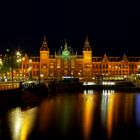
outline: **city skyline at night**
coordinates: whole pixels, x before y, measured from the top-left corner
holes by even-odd
[[[40,78],[43,80],[53,80],[51,79],[60,80],[63,76],[74,77],[79,79],[82,81],[95,81],[97,77],[103,77],[108,79],[117,80],[122,80],[126,78],[126,77],[131,78],[132,75],[135,76],[140,73],[140,57],[128,56],[125,53],[121,56],[109,56],[105,52],[103,56],[95,56],[94,53],[94,49],[91,48],[89,40],[87,36],[85,40],[83,46],[81,46],[82,51],[80,52],[76,51],[69,45],[65,39],[64,44],[56,51],[51,54],[49,45],[48,45],[46,37],[44,35],[44,38],[40,47],[39,51],[39,55],[30,55],[28,52],[24,54],[17,52],[18,56],[20,55],[21,58],[17,60],[21,60],[20,63],[19,68],[14,70],[13,77],[17,80],[26,80],[33,79],[37,80]],[[12,74],[8,72],[6,72],[4,76],[8,77]],[[3,63],[5,61],[6,55],[3,59]]]

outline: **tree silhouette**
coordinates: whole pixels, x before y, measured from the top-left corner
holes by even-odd
[[[11,80],[13,83],[13,71],[18,68],[19,68],[20,62],[16,60],[20,59],[17,57],[20,57],[16,55],[12,50],[6,49],[6,53],[3,59],[2,71],[5,72],[11,72]]]

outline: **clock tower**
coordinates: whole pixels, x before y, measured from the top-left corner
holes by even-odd
[[[92,79],[92,50],[89,43],[87,36],[86,39],[83,50],[83,72],[84,80],[87,81],[91,81]]]
[[[45,79],[47,79],[49,72],[49,50],[46,38],[44,35],[44,41],[43,39],[42,45],[40,49],[40,78]]]
[[[90,62],[92,62],[92,50],[89,43],[88,38],[87,36],[86,39],[83,50],[83,61]]]

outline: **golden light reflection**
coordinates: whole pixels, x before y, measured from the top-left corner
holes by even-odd
[[[133,94],[125,95],[117,93],[116,94],[110,95],[108,96],[107,111],[107,134],[110,139],[113,134],[113,130],[114,132],[117,130],[115,129],[119,127],[119,125],[124,125],[123,123],[127,124],[132,123],[128,121],[134,120],[132,119],[133,115],[134,101],[134,97],[135,95]]]
[[[27,137],[30,132],[32,129],[35,119],[37,108],[34,108],[23,112],[22,113],[20,108],[19,108],[17,108],[13,110],[9,113],[9,120],[10,128],[12,136],[12,140],[27,140]]]
[[[12,140],[19,140],[20,133],[23,122],[23,118],[20,108],[15,108],[17,109],[12,110],[9,115],[9,119],[7,120],[9,120],[10,128],[12,136]]]
[[[108,100],[110,96],[110,95],[114,95],[114,90],[103,90],[102,92],[101,105],[101,123],[103,128],[106,128],[107,126],[107,115],[108,107],[109,103],[108,105]]]
[[[50,123],[53,116],[49,115],[50,114],[51,114],[52,108],[52,106],[53,100],[45,100],[45,101],[41,103],[39,110],[40,110],[39,115],[40,116],[39,119],[39,130],[42,132],[48,129],[47,128],[49,125],[49,121]],[[49,114],[48,113],[49,111]]]
[[[123,106],[123,104],[121,104],[122,97],[125,95],[119,94],[115,94],[114,96],[115,100],[114,98],[113,112],[114,118],[114,123],[113,121],[114,127],[116,127],[117,128],[119,124],[120,114],[122,110]]]
[[[115,108],[114,107],[115,99],[115,95],[109,95],[108,98],[108,103],[107,116],[107,127],[108,137],[110,138],[112,135],[113,126],[114,116],[114,112]]]
[[[125,95],[125,100],[124,113],[124,122],[127,124],[131,123],[129,121],[134,119],[132,119],[133,115],[134,101],[135,94],[134,96],[134,94],[130,94],[126,96]]]
[[[37,110],[37,108],[34,108],[29,110],[25,112],[24,113],[24,121],[23,119],[24,122],[22,126],[21,133],[19,140],[27,140],[27,137],[28,135],[31,131],[33,127],[33,126],[36,116],[37,112],[36,114]]]
[[[86,96],[85,100],[84,109],[84,114],[83,118],[84,116],[83,122],[84,134],[85,140],[89,139],[91,132],[91,128],[92,130],[91,126],[93,125],[93,121],[92,123],[93,119],[94,108],[95,102],[95,95],[84,95]]]

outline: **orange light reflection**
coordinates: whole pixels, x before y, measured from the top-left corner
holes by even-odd
[[[95,102],[94,104],[95,99],[95,95],[86,95],[84,107],[84,117],[83,115],[84,119],[83,123],[85,124],[83,124],[84,126],[83,125],[84,130],[84,134],[85,140],[89,139],[89,137],[91,133],[91,127],[93,124],[92,125],[93,121],[92,123],[93,119],[94,106]]]
[[[110,138],[112,135],[113,124],[114,118],[113,119],[114,115],[113,117],[114,113],[114,107],[115,99],[115,95],[109,95],[108,98],[108,104],[107,117],[107,127],[108,137]]]

